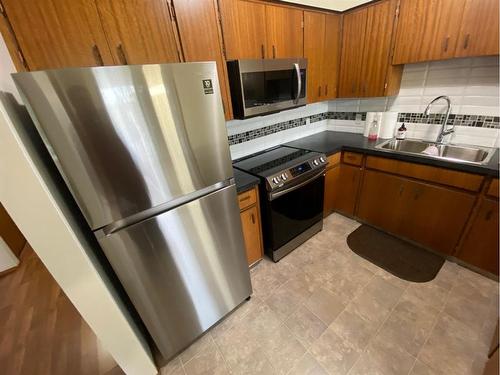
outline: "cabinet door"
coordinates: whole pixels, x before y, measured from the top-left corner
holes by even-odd
[[[361,168],[342,164],[337,169],[339,174],[334,184],[331,186],[333,199],[333,209],[353,217],[355,208],[361,173]]]
[[[266,22],[267,44],[267,58],[292,58],[303,57],[304,53],[303,44],[303,30],[302,26],[303,20],[303,11],[295,9],[270,5],[266,5]]]
[[[20,257],[20,254],[26,244],[26,240],[1,203],[0,204],[0,236],[5,242],[13,253],[18,257]]]
[[[335,190],[338,185],[339,187],[340,175],[340,164],[334,167],[327,170],[325,174],[324,204],[323,212],[325,217],[329,215],[330,213],[334,211],[335,205]]]
[[[499,245],[499,210],[498,201],[490,199],[484,199],[481,203],[477,215],[473,220],[472,225],[466,236],[463,244],[457,255],[458,258],[463,260],[468,263],[487,271],[498,275],[499,271],[499,255],[498,251]]]
[[[322,74],[325,85],[324,92],[324,99],[333,99],[337,97],[337,89],[339,68],[340,38],[340,22],[341,16],[333,14],[327,14],[325,20],[325,39],[323,53],[323,58],[324,60],[322,68]]]
[[[447,254],[453,253],[474,205],[475,195],[438,186],[407,180],[403,197],[403,212],[400,218],[401,222],[399,234],[434,250]]]
[[[81,0],[40,0],[36,1],[28,0],[2,0],[7,16],[23,54],[29,70],[37,70],[68,67],[94,66],[112,64],[113,62],[99,19],[99,14],[93,1]]]
[[[355,11],[348,13],[343,16],[342,47],[339,82],[339,97],[355,97],[359,96],[361,70],[367,19],[368,8],[362,8]]]
[[[226,60],[245,59],[256,59],[269,57],[265,55],[266,51],[266,23],[265,19],[266,13],[264,4],[251,2],[240,0],[219,0],[219,5],[220,9],[223,33],[226,51]]]
[[[244,242],[245,242],[247,259],[249,266],[263,257],[262,249],[262,242],[260,228],[260,223],[257,206],[253,206],[245,210],[240,213],[242,223]]]
[[[304,14],[304,56],[308,59],[307,74],[307,92],[308,102],[311,103],[326,99],[324,89],[322,66],[323,64],[323,57],[325,45],[325,14],[305,11]]]
[[[196,61],[215,61],[217,66],[219,81],[226,119],[230,119],[232,115],[227,77],[226,67],[222,51],[222,46],[218,26],[217,13],[215,1],[209,0],[176,0],[174,5],[177,23],[185,61],[189,62]]]
[[[117,64],[138,64],[180,62],[174,29],[170,15],[168,2],[161,0],[138,0],[134,1],[122,0],[96,0],[102,22],[114,59]]]
[[[396,9],[396,1],[382,1],[368,8],[362,68],[361,79],[361,91],[358,96],[369,97],[383,96],[385,87],[387,70],[389,65],[391,42],[394,20]]]
[[[455,57],[490,55],[499,55],[499,0],[467,0],[465,7],[460,33],[456,50]]]
[[[399,234],[400,221],[404,206],[402,196],[405,189],[405,180],[394,176],[369,170],[365,170],[362,186],[360,190],[360,195],[357,216],[364,221],[375,226],[394,234]]]
[[[393,60],[393,64],[400,64],[423,61],[446,59],[454,56],[458,38],[463,13],[466,0],[401,0],[400,11]]]

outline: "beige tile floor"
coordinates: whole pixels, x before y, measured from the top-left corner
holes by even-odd
[[[436,278],[428,283],[410,283],[395,277],[351,252],[346,243],[346,236],[360,224],[334,213],[325,220],[323,231],[276,264],[265,259],[251,271],[254,293],[252,299],[245,303],[160,371],[162,375],[233,374],[285,374],[296,375],[349,374],[398,375],[481,374],[490,340],[498,317],[498,283],[450,262],[446,262]]]

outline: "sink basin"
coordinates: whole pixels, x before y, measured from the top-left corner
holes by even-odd
[[[416,155],[455,162],[475,164],[485,164],[489,162],[495,150],[491,148],[472,146],[445,144],[439,144],[431,142],[413,139],[400,140],[392,139],[375,146],[377,148],[386,151]],[[432,156],[422,152],[431,146],[435,146],[437,149]]]

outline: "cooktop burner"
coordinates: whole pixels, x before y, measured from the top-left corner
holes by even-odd
[[[279,147],[255,156],[236,164],[236,166],[253,174],[260,174],[265,175],[265,172],[278,167],[286,168],[285,164],[311,152],[306,150],[290,148],[283,146]]]

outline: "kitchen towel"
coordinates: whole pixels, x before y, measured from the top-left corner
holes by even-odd
[[[379,138],[385,139],[389,139],[394,137],[395,132],[397,123],[398,112],[383,112],[381,122],[379,122]]]
[[[377,121],[379,125],[379,130],[382,119],[382,112],[367,112],[366,116],[364,132],[363,133],[364,137],[368,137],[370,127],[374,119],[377,119]]]

